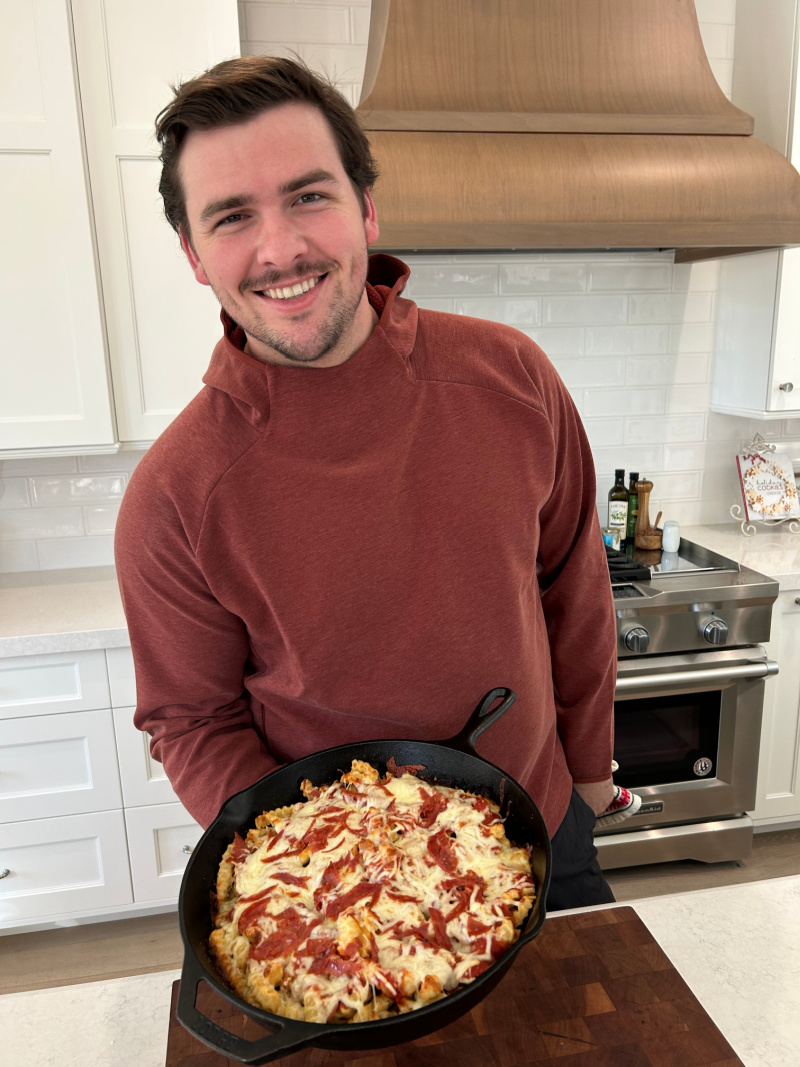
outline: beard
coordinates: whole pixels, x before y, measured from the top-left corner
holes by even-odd
[[[220,293],[215,294],[228,314],[244,329],[245,333],[293,363],[306,364],[317,362],[339,345],[354,323],[364,292],[367,277],[368,249],[365,243],[363,253],[355,258],[350,273],[349,283],[345,288],[337,274],[324,280],[332,287],[325,319],[313,334],[305,338],[297,335],[303,332],[302,317],[295,328],[282,329],[270,324],[255,310],[248,307],[246,314],[242,315],[242,309],[227,307]],[[290,275],[273,271],[242,282],[239,288],[242,294],[280,287],[292,278],[318,276],[337,270],[335,263],[316,263],[306,262],[297,265]]]

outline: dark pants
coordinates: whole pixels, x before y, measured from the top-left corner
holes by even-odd
[[[593,811],[573,788],[571,800],[561,825],[551,840],[552,874],[546,901],[547,912],[599,904],[613,903],[615,898],[600,869],[593,840],[596,817]]]

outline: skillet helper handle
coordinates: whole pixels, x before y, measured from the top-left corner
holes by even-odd
[[[476,756],[475,744],[480,735],[501,718],[516,700],[516,693],[507,687],[498,687],[488,692],[482,699],[472,713],[464,727],[456,736],[439,743],[450,747]],[[498,706],[493,707],[498,700],[502,700]]]
[[[215,1051],[248,1065],[261,1065],[281,1057],[310,1043],[306,1030],[289,1019],[276,1017],[276,1032],[252,1041],[241,1038],[218,1025],[200,1012],[195,1004],[199,982],[206,976],[199,965],[186,956],[181,976],[176,1014],[178,1020],[193,1036]]]

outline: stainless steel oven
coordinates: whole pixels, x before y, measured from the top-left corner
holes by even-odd
[[[765,680],[779,670],[758,643],[769,639],[771,608],[778,591],[776,582],[682,540],[683,567],[672,560],[669,570],[661,571],[661,554],[642,556],[651,574],[614,582],[618,638],[618,671],[615,698],[615,781],[640,795],[643,803],[635,816],[595,835],[601,863],[606,868],[689,858],[708,862],[744,858],[751,850],[753,825],[747,812],[754,807]]]

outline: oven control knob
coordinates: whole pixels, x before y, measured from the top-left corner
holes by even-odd
[[[624,643],[627,649],[635,653],[643,653],[647,651],[650,640],[649,632],[643,626],[634,626],[624,634]]]
[[[714,645],[723,645],[727,643],[728,629],[728,625],[721,619],[717,618],[713,618],[702,626],[702,635],[707,642]]]

